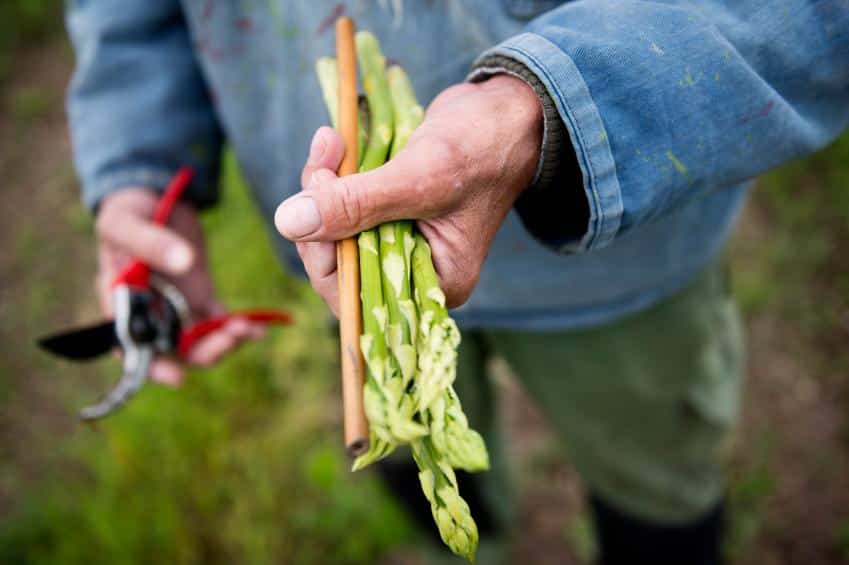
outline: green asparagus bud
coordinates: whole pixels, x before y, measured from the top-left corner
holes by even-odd
[[[412,254],[412,273],[415,301],[419,309],[418,361],[417,390],[417,409],[423,412],[446,388],[452,384],[456,376],[457,349],[460,341],[460,333],[454,321],[448,316],[444,294],[439,287],[438,280],[433,264],[429,245],[421,234],[416,234],[414,248]]]
[[[338,130],[338,96],[339,80],[337,63],[335,58],[331,57],[321,57],[316,62],[315,68],[320,87],[325,104],[331,119],[331,123],[334,128]]]
[[[402,441],[411,441],[427,434],[427,427],[414,421],[416,416],[416,404],[414,398],[408,394],[408,387],[415,376],[416,368],[416,352],[411,340],[410,328],[415,326],[415,307],[410,297],[410,281],[406,264],[404,243],[400,237],[398,222],[392,222],[379,226],[380,260],[384,298],[388,312],[387,340],[392,359],[393,374],[395,378],[386,384],[391,391],[391,399],[397,402],[392,406],[397,408],[390,420],[390,425],[394,434]]]
[[[363,334],[361,338],[361,346],[368,370],[368,378],[364,393],[364,405],[371,429],[370,450],[355,461],[354,468],[358,469],[389,454],[399,442],[406,442],[424,436],[428,429],[413,420],[415,413],[413,401],[407,397],[403,378],[399,373],[397,361],[388,355],[385,338],[389,327],[388,305],[396,306],[395,296],[384,294],[384,286],[381,274],[379,253],[380,241],[378,230],[372,229],[361,233],[358,240],[360,258],[361,296],[363,315]]]
[[[449,464],[454,468],[458,468],[470,472],[479,472],[489,469],[489,462],[488,453],[482,437],[474,430],[469,427],[468,421],[462,409],[459,398],[453,388],[449,386],[444,393],[432,402],[428,409],[430,436],[435,449],[444,455]]]
[[[391,405],[386,388],[386,382],[389,377],[388,357],[384,338],[387,322],[386,306],[384,302],[378,252],[379,243],[377,230],[373,229],[359,234],[358,243],[360,266],[361,296],[363,323],[363,334],[361,338],[361,347],[368,371],[368,376],[364,392],[364,408],[370,424],[370,439],[369,450],[354,461],[355,470],[388,455],[395,447],[394,437],[390,431]]]
[[[424,115],[423,109],[417,102],[413,88],[405,71],[400,66],[394,65],[387,70],[387,77],[393,108],[395,131],[390,154],[390,159],[396,155],[406,144],[411,134],[422,122]]]
[[[337,131],[339,126],[338,119],[338,91],[339,85],[338,68],[336,59],[332,57],[322,57],[317,60],[316,65],[316,73],[325,104],[331,119],[331,124]],[[368,120],[363,118],[368,115],[361,105],[359,109],[358,132],[358,143],[360,149],[357,162],[361,161],[363,152],[362,149],[366,146],[368,138],[367,126]]]
[[[478,542],[478,531],[467,503],[462,498],[459,493],[455,474],[451,467],[432,446],[430,440],[425,439],[411,444],[413,455],[420,470],[419,477],[422,489],[431,506],[431,510],[442,540],[455,554],[473,562]]]
[[[380,252],[383,281],[383,289],[385,294],[389,320],[388,331],[388,339],[389,347],[397,361],[406,387],[415,376],[416,362],[416,352],[413,346],[411,329],[415,327],[417,317],[414,304],[410,297],[410,281],[406,258],[405,242],[401,239],[405,234],[400,222],[392,222],[379,226],[380,242]]]

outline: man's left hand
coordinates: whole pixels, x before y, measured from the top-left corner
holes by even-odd
[[[459,84],[442,92],[428,108],[423,122],[411,136],[407,146],[385,165],[369,172],[339,178],[335,173],[344,152],[343,140],[332,128],[323,127],[316,132],[301,179],[303,191],[283,202],[276,211],[275,222],[280,234],[296,243],[312,285],[334,311],[338,312],[335,241],[388,221],[413,218],[431,246],[435,265],[450,308],[466,302],[477,282],[484,261],[498,229],[519,195],[533,179],[541,148],[542,110],[538,97],[526,83],[509,75],[498,75],[480,84]]]

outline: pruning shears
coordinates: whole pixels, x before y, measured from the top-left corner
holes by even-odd
[[[271,309],[256,309],[237,311],[195,322],[191,318],[187,301],[177,288],[152,273],[148,264],[136,258],[117,275],[112,283],[114,318],[89,326],[68,330],[38,339],[39,346],[56,355],[76,361],[90,360],[106,354],[117,347],[123,352],[123,374],[114,388],[97,403],[81,410],[80,417],[85,420],[102,418],[119,408],[140,389],[147,379],[151,362],[156,355],[173,355],[184,358],[203,337],[219,329],[232,319],[237,318],[265,324],[282,325],[291,323],[291,316],[287,312]],[[153,217],[155,223],[163,225],[167,222],[173,208],[193,176],[192,169],[185,167],[178,171],[158,202]]]

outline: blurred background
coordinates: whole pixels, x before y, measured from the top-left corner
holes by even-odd
[[[297,327],[272,331],[264,342],[247,346],[212,370],[195,371],[179,391],[150,385],[119,415],[96,425],[80,425],[75,410],[105,390],[119,373],[115,360],[80,366],[54,360],[33,347],[36,335],[99,318],[93,287],[94,239],[91,218],[79,203],[63,112],[63,95],[72,67],[72,54],[62,31],[61,8],[56,0],[1,0],[0,5],[0,365],[0,563],[252,563],[321,564],[346,563],[415,564],[416,533],[372,474],[350,474],[342,450],[336,345],[326,309],[304,283],[289,277],[275,262],[264,230],[231,157],[226,159],[222,205],[205,216],[215,277],[223,300],[230,306],[281,305],[294,311]],[[826,150],[763,176],[740,222],[730,251],[735,288],[747,320],[749,353],[746,403],[731,465],[729,558],[733,564],[849,564],[849,281],[849,138],[847,134]],[[514,561],[531,564],[589,563],[594,552],[592,532],[576,476],[545,423],[515,385],[505,365],[492,367],[501,391],[513,462],[522,493],[520,532]]]

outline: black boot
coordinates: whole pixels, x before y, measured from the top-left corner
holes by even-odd
[[[720,503],[702,517],[690,523],[675,526],[661,525],[630,516],[614,508],[595,495],[590,495],[590,502],[593,510],[600,549],[600,565],[720,565],[723,561],[721,551],[724,516],[724,502]]]

